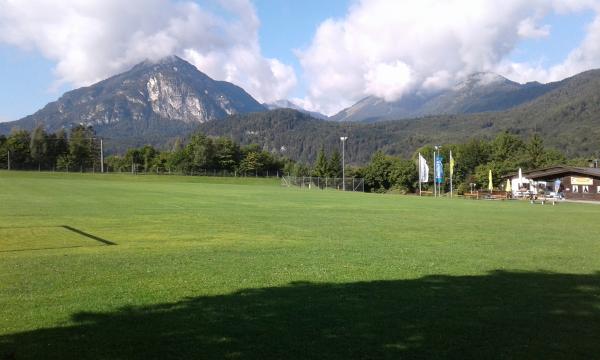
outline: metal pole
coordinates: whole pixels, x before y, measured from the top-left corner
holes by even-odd
[[[10,150],[7,149],[8,159],[8,170],[11,170],[10,153]]]
[[[348,137],[344,136],[346,137],[340,137],[340,139],[342,142],[343,152],[342,156],[343,172],[342,180],[343,184],[343,191],[347,190],[346,189],[345,182],[345,141],[346,141]]]
[[[436,161],[436,151],[434,148],[433,157],[433,179],[434,191],[433,196],[435,197],[437,196],[436,177],[436,168],[437,170]]]
[[[419,177],[418,181],[419,187],[419,196],[422,196],[422,187],[421,183],[422,175],[421,171],[422,167],[421,159],[421,155],[419,152],[418,157],[418,164],[419,170],[418,168]]]
[[[101,173],[104,173],[104,165],[103,148],[103,140],[104,139],[100,138],[100,148],[101,166]]]
[[[450,169],[451,172],[450,181],[451,199],[453,196],[453,169]],[[450,159],[452,159],[452,153],[450,149]]]
[[[343,150],[343,184],[343,191],[345,191],[345,140],[346,139],[342,140]]]

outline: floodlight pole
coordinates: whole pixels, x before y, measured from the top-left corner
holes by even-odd
[[[433,167],[433,183],[434,187],[433,196],[436,197],[437,197],[437,193],[436,176],[437,167],[436,164],[436,156],[437,146],[434,146],[433,159],[433,163],[432,161]]]
[[[104,164],[103,147],[103,140],[104,139],[100,138],[100,149],[101,167],[101,173],[104,173]]]
[[[345,143],[348,138],[347,136],[343,136],[345,137],[340,137],[340,139],[342,142],[342,157],[343,173],[342,177],[343,183],[343,191],[347,190],[346,189],[345,184]]]

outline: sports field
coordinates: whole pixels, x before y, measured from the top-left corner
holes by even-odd
[[[277,180],[0,172],[0,359],[225,359],[384,359],[415,358],[540,359],[597,358],[600,353],[600,206],[579,204],[537,205],[517,201],[501,202],[440,199],[282,188]]]

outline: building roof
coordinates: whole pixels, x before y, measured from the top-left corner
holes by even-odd
[[[600,178],[600,168],[576,167],[563,165],[559,165],[550,167],[530,170],[522,172],[523,177],[534,180],[553,179],[562,175],[580,175],[593,177]],[[513,173],[505,176],[511,178],[518,176],[518,173]]]

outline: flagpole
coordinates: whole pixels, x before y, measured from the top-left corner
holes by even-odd
[[[421,155],[419,151],[418,158],[419,176],[418,182],[419,184],[419,196],[422,196],[422,187],[421,183],[422,177],[422,170]]]
[[[433,150],[433,197],[437,197],[437,187],[435,184],[435,179],[437,175],[437,165],[435,161],[435,147]]]
[[[453,197],[453,170],[451,167],[450,172],[450,182],[451,198]],[[450,149],[450,161],[453,161],[452,152]],[[449,165],[452,167],[452,164]]]

